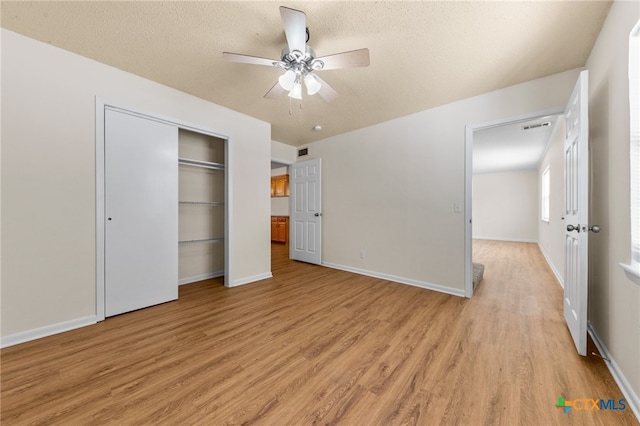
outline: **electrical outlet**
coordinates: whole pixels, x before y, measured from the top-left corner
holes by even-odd
[[[363,259],[366,257],[366,254],[364,250],[360,250],[360,258]]]

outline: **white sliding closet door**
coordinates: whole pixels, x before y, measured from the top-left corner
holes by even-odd
[[[110,316],[177,299],[178,294],[178,128],[146,118],[106,109],[105,118],[105,315]]]

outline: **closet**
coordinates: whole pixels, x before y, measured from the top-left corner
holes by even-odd
[[[179,242],[179,283],[183,284],[221,276],[224,276],[225,261],[224,256],[225,214],[225,140],[211,136],[181,129],[179,129],[178,157],[179,169],[178,175],[179,185],[178,201],[179,207],[179,230],[178,234]]]
[[[103,153],[104,172],[97,170],[96,189],[99,194],[97,210],[97,246],[98,260],[97,300],[99,314],[103,306],[104,318],[174,300],[178,297],[178,286],[184,284],[225,275],[226,260],[227,208],[226,202],[227,180],[226,156],[227,139],[164,119],[105,105],[102,116],[97,115],[97,122],[104,120],[104,140],[97,136],[97,161],[99,165]]]

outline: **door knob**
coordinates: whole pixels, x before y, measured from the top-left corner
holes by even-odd
[[[580,227],[579,225],[575,226],[570,224],[568,225],[567,226],[567,231],[572,232],[570,231],[575,231],[580,232]]]
[[[594,233],[599,233],[601,228],[597,225],[592,225],[594,226],[589,226],[588,230]]]
[[[321,216],[321,214],[319,213],[315,213],[314,216],[317,217]]]

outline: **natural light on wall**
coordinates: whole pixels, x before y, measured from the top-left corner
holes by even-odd
[[[629,42],[629,91],[630,113],[630,193],[631,215],[631,265],[621,264],[630,279],[640,285],[640,20],[631,31]]]

